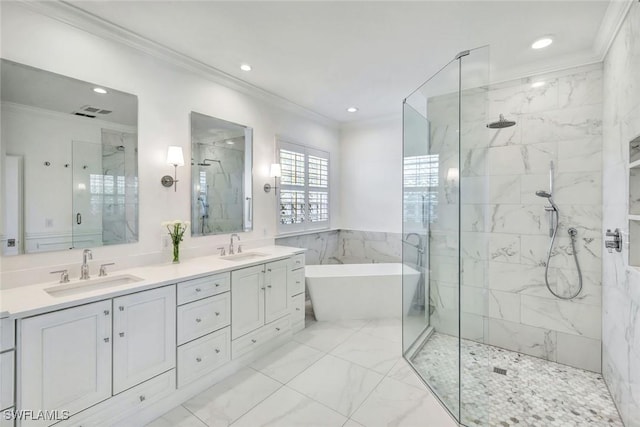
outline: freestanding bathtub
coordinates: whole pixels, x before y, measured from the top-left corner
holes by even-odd
[[[352,319],[367,319],[397,317],[402,317],[402,281],[403,265],[399,263],[378,263],[376,264],[347,264],[309,265],[305,267],[306,283],[310,296],[316,319],[320,321]],[[414,291],[420,279],[420,272],[404,265],[405,285]],[[413,296],[413,291],[408,291],[409,298]]]

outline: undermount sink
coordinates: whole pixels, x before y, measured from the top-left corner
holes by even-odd
[[[73,282],[54,286],[43,289],[49,294],[54,297],[62,297],[96,290],[109,288],[142,281],[144,279],[131,275],[119,275],[117,276],[100,278]]]
[[[219,257],[224,260],[233,261],[245,261],[266,256],[268,256],[268,254],[259,252],[247,252],[243,253],[240,253],[232,255],[223,256]]]

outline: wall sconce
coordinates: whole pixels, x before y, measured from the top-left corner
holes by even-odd
[[[184,160],[182,151],[182,147],[176,146],[169,146],[167,153],[167,164],[174,165],[174,178],[169,175],[162,176],[161,182],[164,187],[169,187],[174,186],[174,191],[177,191],[177,166],[184,166]]]
[[[264,187],[264,191],[268,193],[272,188],[277,191],[277,178],[281,177],[281,165],[276,163],[277,164],[271,164],[270,168],[270,172],[269,176],[273,178],[274,178],[274,186],[272,187],[269,183],[265,183]]]

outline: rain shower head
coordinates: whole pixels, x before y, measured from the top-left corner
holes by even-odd
[[[548,192],[543,190],[539,190],[538,192],[537,190],[535,194],[539,197],[546,198],[551,198],[552,196],[552,194]]]
[[[499,129],[513,126],[517,123],[514,121],[506,120],[502,114],[499,115],[499,119],[498,121],[487,124],[486,127],[492,129]]]

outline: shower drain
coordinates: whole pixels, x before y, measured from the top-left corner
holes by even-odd
[[[494,367],[493,370],[493,372],[503,375],[505,375],[507,374],[507,370],[502,368]]]

